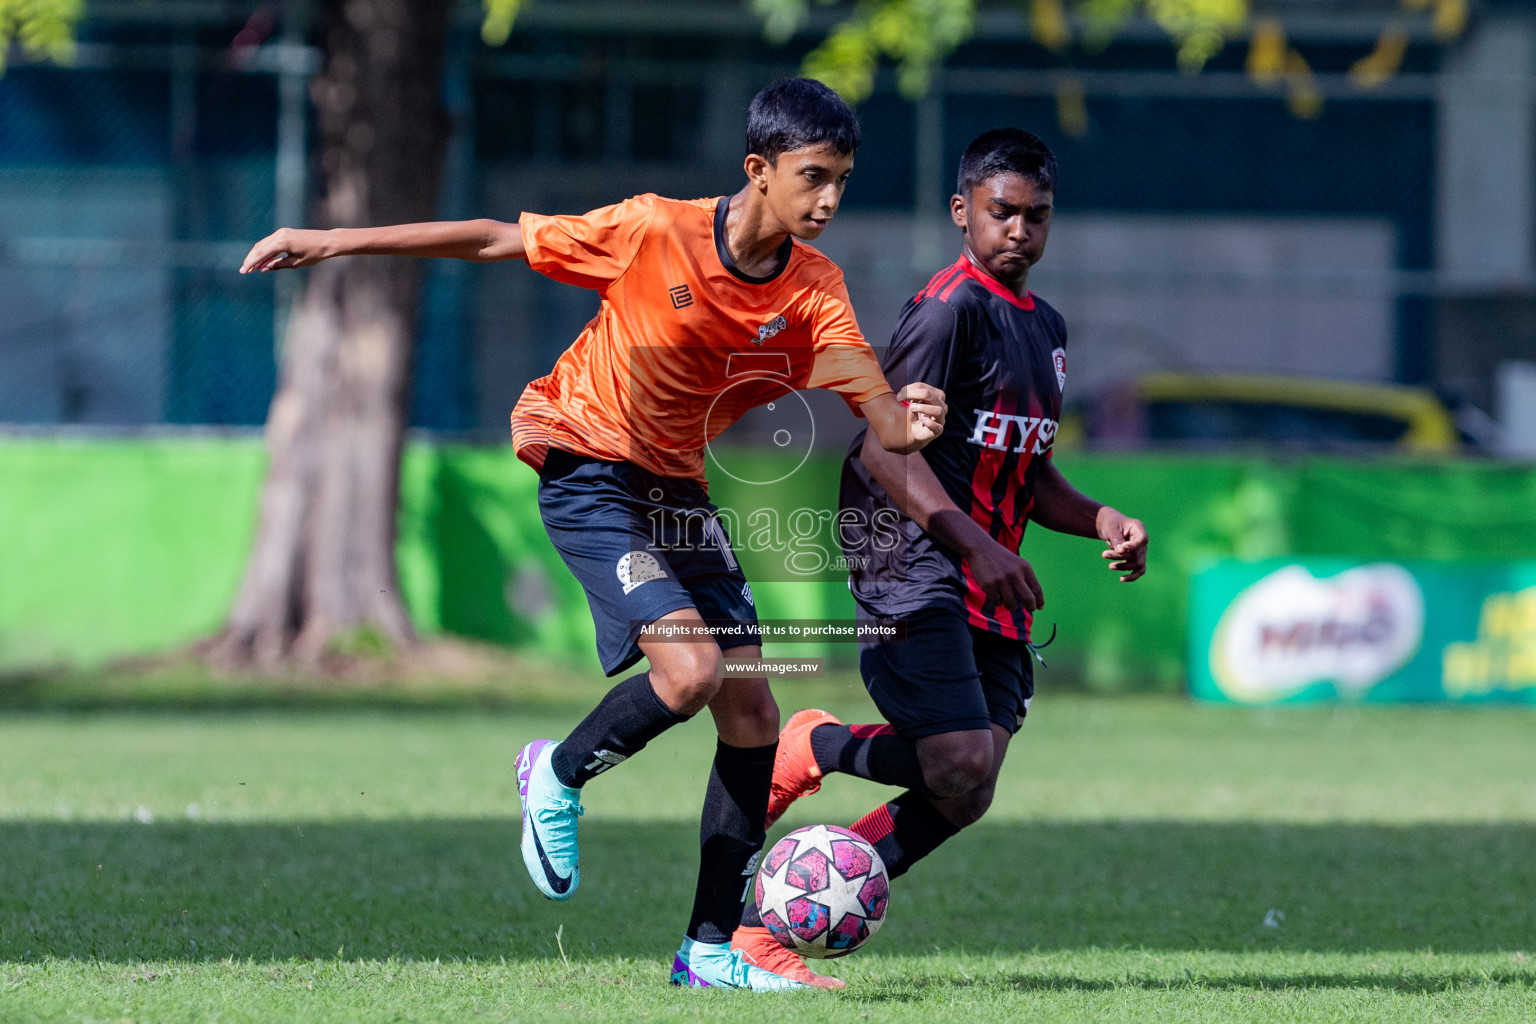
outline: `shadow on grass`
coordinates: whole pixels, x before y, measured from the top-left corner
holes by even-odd
[[[1445,969],[1436,965],[1426,965],[1422,973],[1407,973],[1385,969],[1352,973],[1321,970],[1315,973],[1258,972],[1246,969],[1213,976],[1179,973],[1175,978],[1150,969],[1145,976],[1124,974],[1111,979],[1057,974],[989,974],[983,978],[969,979],[950,976],[926,978],[916,982],[909,979],[888,987],[863,984],[856,993],[860,1003],[918,1003],[927,999],[927,990],[937,987],[950,990],[1013,988],[1022,991],[1105,992],[1128,989],[1158,992],[1281,990],[1312,991],[1357,988],[1421,995],[1457,991],[1472,986],[1502,985],[1536,987],[1536,970],[1505,969],[1501,970]]]
[[[515,819],[274,824],[4,822],[0,833],[0,962],[65,956],[109,961],[316,958],[537,958],[558,956],[557,928],[567,954],[662,959],[674,946],[686,921],[697,851],[695,829],[674,824],[597,821],[583,824],[583,889],[569,904],[539,898],[520,866]],[[1086,824],[978,825],[896,882],[889,920],[870,951],[876,954],[983,953],[1129,947],[1160,951],[1435,951],[1443,953],[1530,950],[1536,940],[1536,825],[1312,826],[1172,823]],[[1230,976],[1222,985],[1334,985],[1322,976]],[[1092,988],[1097,981],[1020,975],[1019,985]]]
[[[471,679],[425,678],[407,681],[394,677],[377,680],[216,676],[204,670],[88,673],[0,671],[0,714],[65,714],[111,712],[158,713],[275,711],[318,712],[390,711],[449,712],[471,711],[516,712],[566,710],[579,717],[599,701],[613,684],[595,668],[574,670],[566,663],[503,653],[494,674],[483,673]],[[829,689],[844,699],[866,700],[856,671],[832,671],[811,683],[787,681],[775,684],[775,691],[786,705],[826,702]]]
[[[558,660],[470,647],[481,659],[465,677],[322,678],[216,675],[191,662],[141,670],[105,670],[98,672],[0,670],[0,712],[62,714],[125,711],[148,713],[279,711],[512,711],[567,709],[581,715],[600,699],[612,685],[594,665],[583,669]],[[829,690],[865,701],[856,670],[834,670],[811,683],[787,681],[774,685],[783,701],[825,701]]]
[[[217,678],[204,673],[127,673],[98,675],[45,672],[0,674],[0,711],[15,713],[90,713],[106,711],[130,711],[138,713],[231,712],[289,710],[309,712],[342,711],[510,711],[592,705],[606,690],[596,673],[575,674],[559,666],[519,662],[497,679],[358,682],[297,678]]]

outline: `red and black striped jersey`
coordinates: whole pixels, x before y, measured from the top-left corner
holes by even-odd
[[[1018,552],[1034,499],[1034,483],[1043,459],[1050,458],[1059,419],[1065,376],[1066,329],[1062,316],[1032,293],[1021,299],[962,255],[905,305],[882,366],[893,389],[918,380],[944,389],[949,409],[945,431],[921,452],[953,502],[1008,550]],[[904,515],[859,459],[863,432],[852,443],[841,474],[839,534],[851,567],[850,588],[865,614],[883,618],[906,616],[922,608],[949,605],[962,609],[973,626],[1012,638],[1027,639],[1031,615],[987,601],[960,555],[942,546]]]

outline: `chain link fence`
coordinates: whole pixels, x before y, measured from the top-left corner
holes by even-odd
[[[1362,380],[1432,381],[1448,373],[1436,356],[1433,207],[1436,201],[1435,46],[1415,42],[1403,74],[1375,94],[1345,89],[1342,69],[1373,42],[1365,31],[1313,61],[1326,108],[1304,121],[1219,59],[1205,77],[1178,75],[1165,45],[1146,42],[1117,49],[1101,68],[1073,71],[1070,118],[1061,110],[1062,69],[1021,60],[995,41],[964,49],[924,100],[908,103],[887,82],[860,111],[867,135],[841,216],[820,246],[842,264],[868,337],[880,345],[906,299],[959,250],[945,211],[955,160],[971,136],[1002,123],[1030,127],[1056,148],[1062,167],[1058,225],[1034,286],[1068,315],[1078,386],[1126,372],[1165,369],[1287,370]],[[304,85],[319,56],[274,36],[231,50],[240,21],[183,32],[94,32],[74,67],[13,66],[0,81],[0,409],[0,424],[144,429],[170,423],[252,428],[263,422],[276,376],[277,338],[299,277],[241,277],[235,271],[249,244],[304,207]],[[622,34],[585,33],[550,14],[493,53],[463,32],[451,51],[445,97],[455,124],[441,215],[515,218],[520,210],[577,211],[645,191],[684,196],[719,194],[737,187],[745,103],[760,84],[793,71],[798,54],[749,39],[652,25]],[[596,309],[596,297],[544,281],[520,267],[434,264],[424,294],[412,421],[420,428],[497,438],[524,383],[545,372]]]

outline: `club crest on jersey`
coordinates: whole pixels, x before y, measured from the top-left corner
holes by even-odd
[[[991,450],[1023,452],[1039,455],[1051,450],[1058,422],[1050,418],[1024,416],[977,409],[975,413],[975,427],[967,442]]]
[[[767,323],[760,326],[757,331],[757,337],[754,343],[760,345],[788,327],[787,318],[783,315],[779,315]]]
[[[1059,390],[1064,391],[1066,375],[1066,361],[1064,348],[1058,347],[1051,352],[1052,364],[1055,372]]]
[[[648,552],[640,551],[632,551],[621,556],[616,566],[616,573],[626,595],[642,584],[653,580],[666,578],[666,574],[655,557]]]

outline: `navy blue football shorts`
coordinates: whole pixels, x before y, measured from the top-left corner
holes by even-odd
[[[727,533],[704,489],[694,480],[658,476],[632,463],[603,461],[551,448],[541,471],[538,498],[541,517],[552,542],[585,591],[595,624],[598,654],[605,673],[612,676],[634,665],[643,655],[636,641],[643,627],[671,612],[692,607],[717,630],[715,637],[721,649],[762,643],[751,590],[738,564]]]
[[[985,729],[994,722],[1015,734],[1022,725],[1033,695],[1033,667],[1025,643],[975,628],[958,609],[930,607],[900,618],[878,622],[905,621],[906,627],[903,641],[860,642],[860,666],[864,683],[879,711],[900,735],[912,739],[949,732]]]

